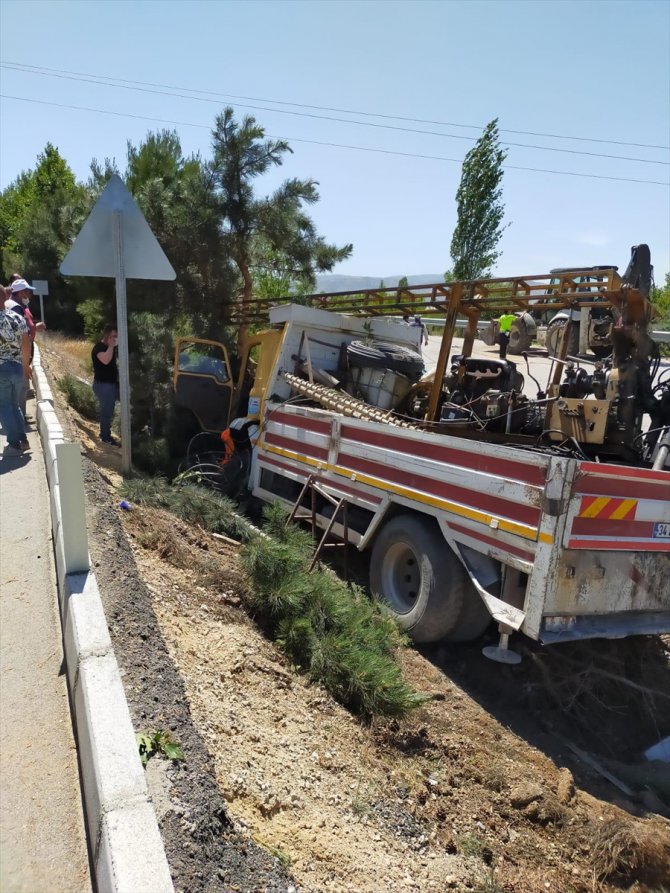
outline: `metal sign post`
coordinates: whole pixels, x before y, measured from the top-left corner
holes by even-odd
[[[131,416],[126,291],[126,278],[160,280],[174,280],[176,275],[140,210],[118,175],[112,175],[59,269],[64,276],[84,276],[114,278],[116,286],[119,379],[121,412],[122,470],[125,475],[131,471]]]
[[[126,287],[123,240],[122,220],[120,211],[115,211],[113,219],[113,230],[115,259],[117,268],[115,280],[117,320],[119,378],[120,393],[121,427],[122,468],[125,474],[131,470],[131,432],[130,399],[129,354],[128,342]]]
[[[44,305],[43,298],[49,294],[48,283],[46,280],[33,280],[33,286],[35,293],[39,296],[40,302],[40,316],[41,322],[45,323]]]

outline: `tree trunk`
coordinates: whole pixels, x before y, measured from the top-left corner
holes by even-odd
[[[247,336],[248,326],[246,319],[247,314],[250,308],[250,303],[253,291],[253,282],[246,258],[238,260],[238,266],[243,279],[243,288],[240,303],[240,310],[243,321],[239,327],[237,338],[237,350],[238,356],[241,356],[242,350],[242,346]]]

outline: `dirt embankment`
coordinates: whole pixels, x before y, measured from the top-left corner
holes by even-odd
[[[486,709],[475,696],[488,671],[476,649],[456,649],[441,657],[443,670],[411,648],[400,655],[408,679],[432,699],[408,721],[362,724],[290,666],[248,615],[245,584],[238,570],[235,548],[154,509],[119,510],[113,456],[105,454],[104,479],[95,461],[84,461],[91,549],[136,729],[169,729],[187,753],[185,764],[149,763],[150,778],[176,888],[185,891],[351,891],[355,893],[468,890],[483,893],[609,893],[616,890],[670,891],[670,836],[667,821],[601,783],[557,744],[553,733],[513,703],[529,695],[519,676],[498,674],[498,690],[510,707]],[[72,427],[73,438],[81,439],[81,428]],[[73,424],[73,413],[59,409]]]

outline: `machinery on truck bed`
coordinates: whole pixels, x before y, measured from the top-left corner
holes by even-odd
[[[205,432],[190,449],[189,463],[222,490],[246,489],[264,501],[280,500],[324,531],[320,548],[329,536],[371,551],[370,585],[416,642],[475,639],[494,617],[500,627],[503,645],[513,629],[545,642],[670,632],[670,370],[660,371],[659,351],[647,332],[653,310],[648,300],[651,271],[646,246],[637,246],[624,278],[613,268],[598,270],[598,293],[583,294],[584,270],[535,276],[311,296],[311,306],[281,303],[268,309],[260,300],[240,310],[240,322],[270,321],[270,328],[247,339],[236,384],[224,345],[191,338],[177,341],[174,381],[177,402],[192,409]],[[545,384],[510,360],[471,356],[480,315],[509,309],[568,313],[559,352]],[[612,360],[584,368],[565,359],[575,312],[605,305],[613,315]],[[436,369],[425,374],[417,343],[421,333],[392,315],[409,312],[447,316]],[[460,351],[452,353],[453,334],[458,316],[466,316],[469,325]]]

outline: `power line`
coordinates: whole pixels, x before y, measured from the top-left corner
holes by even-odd
[[[477,138],[458,134],[447,134],[435,131],[429,131],[395,125],[381,124],[368,121],[357,121],[325,115],[259,106],[234,103],[237,107],[281,114],[374,128],[476,142]],[[10,70],[50,77],[139,92],[178,98],[207,103],[219,104],[218,100],[172,92],[140,86],[131,86],[125,83],[107,83],[96,76],[80,76],[37,70],[37,66],[30,69],[26,66],[19,68],[7,63],[0,63],[0,66]],[[670,166],[670,162],[571,149],[502,141],[501,145],[518,148],[526,148],[544,151],[628,161],[632,162]]]
[[[130,84],[179,91],[224,99],[238,99],[255,102],[264,102],[314,110],[381,118],[388,120],[396,120],[414,123],[482,130],[482,126],[435,120],[400,116],[381,113],[324,106],[217,92],[163,84],[65,70],[8,61],[0,64],[7,66],[14,66],[15,70],[32,70],[36,73],[45,72],[96,78],[106,81],[114,81],[120,84]],[[556,139],[636,147],[653,149],[668,150],[670,146],[639,143],[607,139],[544,133],[540,132],[501,128],[499,132]]]
[[[5,94],[0,94],[0,98],[49,106],[59,108],[133,119],[177,126],[187,126],[211,131],[210,125],[118,112],[96,108],[71,105],[36,99]],[[461,164],[463,160],[447,157],[405,152],[380,148],[359,146],[285,136],[265,134],[270,138],[330,147],[429,160],[443,161]],[[544,173],[584,178],[665,186],[670,186],[670,182],[620,177],[528,167],[504,164],[503,167],[508,170]]]

